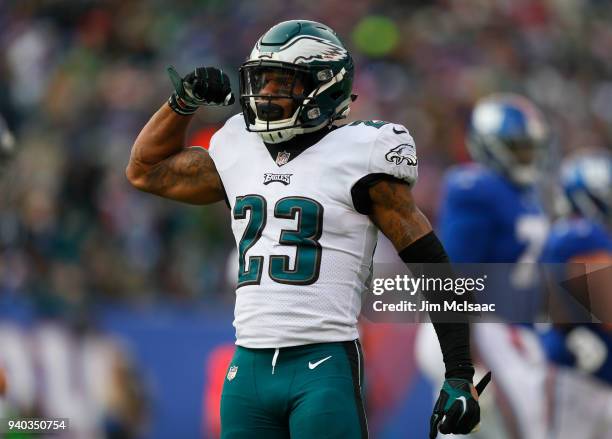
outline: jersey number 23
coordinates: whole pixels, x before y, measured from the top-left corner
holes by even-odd
[[[282,229],[278,239],[279,244],[296,247],[295,265],[291,269],[290,258],[286,255],[269,255],[269,278],[276,282],[293,285],[308,285],[314,283],[318,279],[321,261],[321,255],[322,249],[319,240],[322,232],[323,206],[316,201],[309,198],[295,196],[282,198],[276,202],[274,209],[274,218],[297,220],[297,230]],[[261,195],[251,195],[237,197],[233,212],[234,219],[247,219],[247,211],[250,211],[249,220],[238,246],[239,265],[238,288],[243,286],[260,284],[263,268],[264,256],[253,255],[246,258],[246,253],[261,237],[267,222],[267,202]]]

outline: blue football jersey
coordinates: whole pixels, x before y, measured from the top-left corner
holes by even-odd
[[[505,177],[479,164],[468,164],[452,168],[447,174],[439,220],[440,237],[453,263],[507,263],[505,271],[493,277],[490,273],[487,285],[486,299],[497,303],[497,314],[513,322],[529,323],[539,310],[540,299],[537,293],[537,271],[535,263],[539,259],[548,231],[549,223],[535,190],[531,187],[520,187],[513,184]],[[494,269],[492,265],[487,272],[492,273]],[[524,264],[508,265],[517,261]]]
[[[439,229],[442,241],[452,262],[480,262],[495,263],[534,262],[538,260],[547,235],[549,223],[534,189],[515,186],[505,177],[478,164],[470,164],[454,167],[448,172],[445,181],[444,194],[439,217]]]
[[[612,237],[601,224],[585,218],[573,218],[569,219],[561,219],[555,222],[548,237],[542,257],[542,262],[559,263],[564,263],[568,262],[573,258],[595,252],[606,251],[612,253]]]
[[[553,327],[540,334],[543,347],[549,359],[558,364],[578,368],[612,384],[612,333],[603,326],[595,324],[579,324],[561,329]],[[583,218],[573,218],[557,220],[551,230],[542,257],[542,262],[555,263],[566,263],[577,257],[597,252],[608,252],[612,255],[612,237],[602,225],[589,219]]]

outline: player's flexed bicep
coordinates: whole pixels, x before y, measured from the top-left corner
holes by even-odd
[[[233,98],[227,76],[217,68],[199,68],[182,78],[170,67],[169,73],[175,89],[167,104],[163,105],[153,116],[141,131],[134,144],[126,171],[126,175],[131,184],[141,190],[164,197],[194,204],[207,204],[224,199],[224,192],[220,177],[211,158],[206,150],[194,147],[184,148],[185,134],[193,113],[202,105],[227,105],[233,103]]]
[[[193,204],[208,204],[224,199],[224,192],[220,177],[211,158],[205,149],[197,147],[189,147],[154,165],[133,184],[136,188],[167,198]]]

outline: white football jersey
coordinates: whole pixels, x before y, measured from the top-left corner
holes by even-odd
[[[229,119],[211,140],[209,151],[221,178],[230,204],[232,228],[238,249],[239,267],[234,323],[238,345],[251,348],[277,348],[323,342],[349,341],[358,337],[357,320],[360,312],[362,295],[368,287],[377,235],[377,229],[366,214],[357,213],[350,190],[361,179],[372,174],[388,174],[414,185],[417,178],[417,159],[414,141],[404,126],[377,121],[355,122],[334,130],[291,160],[282,150],[273,158],[258,134],[246,131],[242,114]]]

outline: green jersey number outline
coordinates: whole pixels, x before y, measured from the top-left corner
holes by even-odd
[[[250,211],[249,221],[238,246],[239,256],[239,277],[237,287],[254,284],[256,285],[260,283],[263,267],[264,256],[253,256],[249,257],[248,266],[247,270],[245,266],[245,254],[261,237],[267,218],[267,204],[265,199],[259,195],[250,194],[242,197],[237,197],[233,211],[234,219],[246,219],[246,210]]]
[[[313,199],[296,196],[282,198],[276,202],[274,210],[274,217],[284,219],[297,219],[297,230],[282,229],[279,238],[278,244],[297,247],[294,268],[290,270],[290,257],[285,255],[270,255],[268,275],[274,282],[292,285],[309,285],[317,281],[320,270],[322,247],[318,241],[322,233],[323,213],[324,209],[322,205]],[[237,288],[248,285],[260,285],[263,268],[263,256],[249,256],[247,265],[246,253],[261,237],[267,221],[267,202],[261,195],[250,194],[237,197],[233,211],[234,219],[246,219],[246,210],[250,211],[249,220],[238,246],[239,258],[239,270]]]

